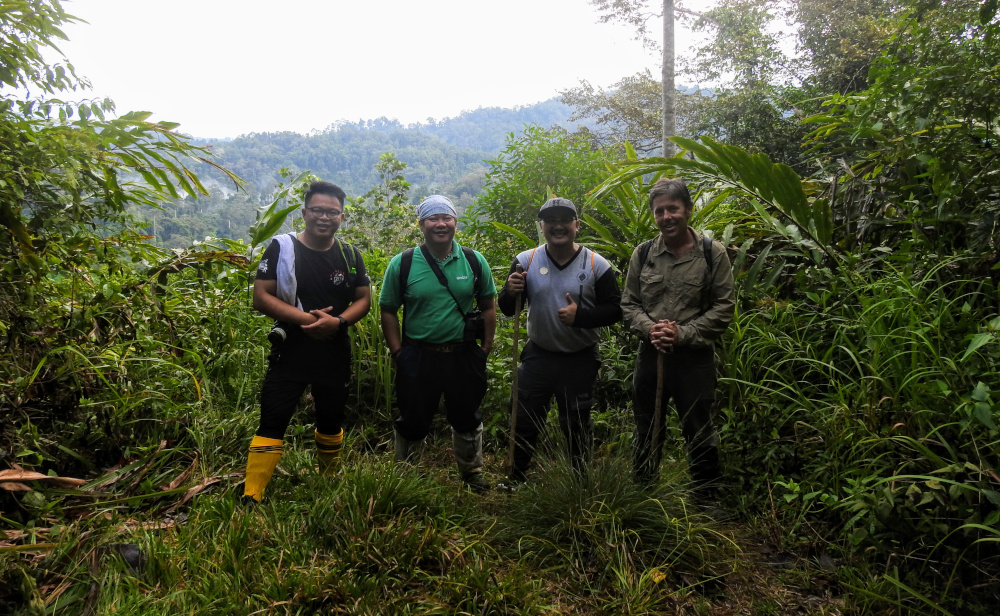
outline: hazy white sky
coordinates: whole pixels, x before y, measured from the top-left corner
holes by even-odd
[[[478,107],[525,105],[548,99],[584,79],[603,87],[647,67],[658,73],[658,57],[632,39],[632,31],[620,24],[598,24],[598,14],[587,0],[367,0],[65,0],[66,11],[89,22],[64,29],[71,40],[60,46],[80,74],[91,80],[95,95],[112,97],[120,111],[153,110],[155,119],[180,122],[180,131],[202,137],[232,137],[251,132],[321,130],[342,119],[354,121],[384,116],[408,123],[451,117]]]

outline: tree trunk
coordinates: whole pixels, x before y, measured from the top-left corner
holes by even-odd
[[[674,43],[674,0],[663,0],[663,45],[661,74],[662,78],[662,142],[663,156],[668,157],[674,154],[676,146],[668,139],[675,135],[676,128],[674,66],[675,62]]]

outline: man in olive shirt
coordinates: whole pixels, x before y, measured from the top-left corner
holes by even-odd
[[[663,355],[663,407],[671,397],[675,402],[687,448],[690,472],[696,489],[704,495],[721,476],[718,453],[718,435],[712,423],[715,404],[716,374],[713,344],[727,328],[734,314],[733,281],[730,263],[724,247],[718,242],[709,242],[688,225],[694,204],[682,179],[659,180],[649,191],[649,204],[660,232],[656,238],[636,248],[631,258],[621,305],[625,322],[641,340],[633,381],[635,428],[633,447],[635,476],[641,484],[653,484],[658,476],[661,448],[652,449],[654,442],[663,445],[666,422],[660,422],[660,434],[654,437],[657,378],[657,355]]]
[[[423,200],[416,210],[425,241],[421,246],[396,255],[386,269],[379,299],[382,330],[396,366],[396,396],[400,414],[394,424],[396,462],[413,461],[430,429],[433,417],[443,395],[448,421],[451,426],[456,460],[463,481],[471,490],[482,491],[490,487],[482,476],[482,416],[479,408],[486,392],[486,361],[493,344],[496,323],[495,288],[489,264],[480,253],[461,247],[454,239],[458,215],[451,201],[444,196],[434,195]],[[466,317],[477,303],[483,318],[482,341],[478,344],[472,332],[467,333]],[[404,309],[402,328],[398,314],[401,305]]]

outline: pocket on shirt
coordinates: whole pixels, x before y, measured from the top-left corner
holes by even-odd
[[[701,305],[701,297],[703,285],[701,279],[695,280],[687,279],[680,282],[686,307],[700,309]]]
[[[650,307],[662,302],[662,297],[665,293],[664,274],[648,269],[644,269],[640,274],[641,299],[643,304],[643,308],[648,311]]]

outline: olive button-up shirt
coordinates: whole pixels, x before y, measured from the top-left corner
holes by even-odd
[[[706,272],[706,256],[703,248],[702,235],[691,230],[696,239],[691,249],[681,257],[674,256],[663,242],[662,235],[653,240],[645,263],[640,263],[640,246],[633,250],[621,302],[624,319],[630,330],[643,340],[648,340],[649,329],[660,320],[676,321],[678,331],[677,346],[700,348],[710,347],[724,333],[733,317],[735,308],[733,274],[726,250],[719,242],[712,242],[711,306],[705,313],[701,315],[701,294]]]

